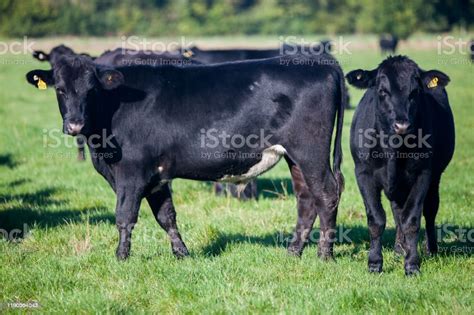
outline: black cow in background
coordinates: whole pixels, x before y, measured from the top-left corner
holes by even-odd
[[[168,182],[175,178],[243,183],[267,171],[284,156],[289,166],[297,199],[298,218],[294,236],[288,248],[289,253],[300,256],[306,244],[316,217],[320,215],[320,235],[318,253],[323,259],[333,257],[337,209],[343,187],[343,176],[340,169],[342,158],[341,142],[344,110],[344,78],[340,66],[326,63],[323,55],[313,60],[303,56],[288,56],[256,61],[247,61],[208,66],[177,67],[173,66],[152,67],[148,66],[106,67],[93,63],[91,59],[79,56],[64,56],[49,70],[32,70],[26,76],[28,82],[38,88],[41,81],[55,88],[64,126],[73,123],[82,125],[80,130],[64,129],[65,133],[72,135],[82,134],[89,137],[103,134],[104,129],[112,139],[96,147],[103,139],[95,139],[94,145],[88,143],[94,168],[109,182],[117,197],[116,218],[119,240],[116,255],[118,259],[126,259],[130,254],[132,230],[136,223],[142,198],[146,198],[158,223],[169,235],[173,252],[178,258],[189,254],[176,225],[176,215]],[[202,143],[201,131],[216,129],[231,135],[238,134],[246,138],[255,135],[266,135],[257,146],[232,147],[231,151],[225,143],[209,146]],[[331,167],[331,146],[334,128],[333,162]],[[215,152],[233,155],[228,157],[216,157]]]
[[[173,65],[176,66],[185,66],[195,64],[201,64],[201,62],[184,56],[179,51],[171,52],[160,52],[141,50],[137,50],[122,48],[118,48],[106,51],[93,60],[96,64],[120,66],[146,65],[153,66]]]
[[[395,54],[398,43],[398,37],[394,35],[390,34],[384,34],[380,36],[379,44],[382,54]]]
[[[370,249],[368,261],[369,272],[381,272],[383,264],[381,237],[386,225],[386,216],[381,201],[382,190],[390,201],[397,230],[395,250],[405,253],[405,272],[408,276],[419,272],[420,262],[417,247],[422,214],[426,223],[426,249],[429,255],[438,251],[435,227],[435,220],[439,205],[439,185],[442,174],[453,156],[455,143],[454,121],[445,87],[449,81],[449,76],[437,70],[423,71],[415,62],[404,56],[386,58],[376,69],[368,71],[356,70],[346,74],[348,82],[358,88],[367,89],[355,112],[351,129],[351,152],[354,160],[357,182],[365,204],[370,235]]]
[[[74,55],[79,55],[86,56],[92,58],[89,54],[85,53],[81,53],[79,54],[69,47],[61,44],[61,45],[52,48],[49,54],[44,52],[40,50],[36,50],[32,52],[33,57],[40,61],[47,61],[51,63],[49,64],[53,64],[61,57],[67,55],[71,56]]]
[[[471,60],[474,61],[474,40],[471,40],[470,44],[469,45],[469,51]]]
[[[263,59],[275,57],[280,55],[281,53],[280,49],[217,49],[207,50],[201,49],[196,46],[193,46],[188,48],[184,48],[183,55],[188,58],[192,58],[192,59],[205,64],[209,64],[226,62],[244,60]]]

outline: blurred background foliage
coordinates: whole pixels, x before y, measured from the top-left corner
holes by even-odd
[[[458,30],[472,30],[474,26],[474,0],[392,0],[388,1],[368,0],[183,0],[0,0],[0,35],[7,37],[31,36],[36,37],[62,35],[78,35],[97,36],[138,34],[152,36],[199,35],[225,35],[284,34],[391,33],[406,39],[413,31],[438,32]]]

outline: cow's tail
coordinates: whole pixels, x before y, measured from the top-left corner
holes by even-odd
[[[336,125],[336,131],[334,144],[333,151],[333,173],[335,177],[337,185],[338,199],[340,199],[341,194],[344,189],[344,179],[343,175],[341,171],[342,155],[342,135],[344,112],[345,107],[346,109],[347,95],[347,91],[344,76],[340,70],[340,98],[339,107],[337,108]]]

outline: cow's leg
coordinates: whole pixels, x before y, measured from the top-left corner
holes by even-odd
[[[370,238],[370,247],[368,261],[369,272],[382,272],[383,268],[382,241],[382,235],[385,229],[386,223],[386,215],[381,202],[381,187],[378,186],[371,175],[364,172],[359,172],[356,170],[357,175],[356,175],[359,188],[364,201],[366,212]]]
[[[329,165],[329,161],[325,162],[327,158],[326,152],[322,150],[313,152],[303,152],[299,155],[300,159],[291,158],[299,168],[306,184],[313,197],[316,212],[310,212],[308,216],[308,227],[310,222],[313,221],[317,213],[320,218],[320,235],[318,247],[318,256],[324,259],[328,259],[333,257],[333,245],[335,240],[336,224],[337,209],[339,198],[339,189],[335,178]],[[308,209],[313,208],[309,204],[305,206]],[[308,157],[312,157],[311,161]]]
[[[420,226],[421,216],[423,204],[430,184],[430,176],[425,172],[418,177],[409,194],[400,217],[401,220],[400,225],[405,241],[404,245],[405,255],[405,271],[406,275],[411,275],[419,273],[420,267],[420,260],[417,248]]]
[[[438,253],[438,247],[436,234],[435,223],[435,219],[438,211],[439,205],[439,181],[435,181],[431,183],[431,184],[425,199],[423,207],[423,214],[425,218],[426,226],[426,251],[428,255],[432,255]]]
[[[395,240],[394,249],[395,253],[401,255],[404,253],[403,245],[405,241],[404,242],[404,237],[402,231],[401,232],[400,220],[399,216],[400,216],[402,209],[402,207],[398,205],[395,201],[392,201],[391,204],[392,211],[395,222],[396,228],[396,236]]]
[[[116,224],[119,234],[119,244],[116,251],[116,255],[119,260],[127,259],[130,253],[132,231],[137,221],[143,190],[133,185],[126,186],[118,185],[116,189],[117,198],[116,209]]]
[[[297,202],[298,216],[295,231],[292,239],[288,247],[288,253],[295,255],[300,256],[304,248],[308,241],[308,238],[312,230],[313,225],[317,215],[316,206],[315,207],[314,197],[310,191],[304,179],[300,168],[288,158],[286,158],[289,166],[292,178],[293,189],[297,198]]]
[[[85,159],[85,139],[81,136],[80,136],[76,138],[76,142],[78,147],[78,151],[77,160],[82,161],[86,160]]]
[[[156,220],[159,224],[166,232],[170,239],[173,254],[178,258],[180,258],[189,255],[188,251],[182,239],[177,227],[176,220],[176,213],[174,207],[170,190],[168,185],[164,185],[160,190],[148,196],[147,199]]]

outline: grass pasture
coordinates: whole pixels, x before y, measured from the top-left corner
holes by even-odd
[[[348,230],[350,240],[336,244],[334,263],[317,260],[315,243],[308,246],[301,259],[287,256],[283,238],[290,234],[296,221],[296,201],[292,193],[289,173],[284,162],[258,180],[261,193],[259,201],[241,202],[228,198],[214,196],[210,184],[180,180],[173,181],[174,199],[181,233],[192,257],[177,261],[172,255],[167,237],[155,221],[147,204],[143,201],[138,223],[134,231],[131,258],[125,262],[117,262],[114,255],[117,239],[114,221],[115,197],[107,183],[94,170],[89,160],[83,163],[75,161],[76,150],[63,144],[56,148],[45,148],[45,131],[62,127],[53,90],[39,91],[28,85],[24,78],[26,72],[35,68],[50,68],[26,55],[0,55],[0,228],[5,231],[28,228],[27,236],[16,241],[0,240],[0,311],[12,311],[7,303],[37,301],[41,312],[70,313],[113,312],[200,313],[366,313],[474,313],[473,207],[474,183],[474,114],[474,67],[463,54],[439,55],[434,44],[418,51],[414,42],[402,46],[400,53],[410,56],[424,69],[439,69],[452,77],[448,91],[456,122],[456,153],[442,180],[440,210],[436,223],[449,231],[464,228],[465,232],[443,233],[440,242],[442,253],[435,257],[422,256],[422,275],[411,278],[404,277],[403,259],[393,254],[394,222],[387,202],[387,229],[384,235],[384,273],[376,276],[367,272],[368,234],[363,203],[357,188],[348,146],[349,130],[353,110],[346,111],[343,144],[345,157],[343,167],[347,185],[339,208],[338,225],[343,233]],[[375,67],[382,59],[378,50],[370,48],[339,57],[344,70]],[[350,88],[352,106],[356,105],[363,92]],[[85,47],[91,44],[82,40]]]

